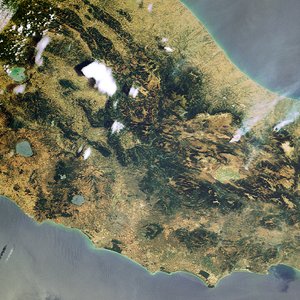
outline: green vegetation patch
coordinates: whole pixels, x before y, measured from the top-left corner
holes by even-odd
[[[217,171],[215,175],[215,178],[219,181],[223,183],[227,183],[230,181],[232,181],[240,179],[240,175],[238,171],[230,167],[224,166],[226,167],[220,167]]]

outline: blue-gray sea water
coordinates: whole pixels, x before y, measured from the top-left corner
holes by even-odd
[[[300,293],[300,281],[295,270],[283,265],[272,267],[269,275],[258,275],[246,272],[234,273],[220,281],[216,288],[208,288],[196,277],[186,273],[180,272],[169,275],[159,272],[153,275],[136,263],[116,253],[106,250],[96,250],[85,236],[77,230],[73,230],[47,222],[39,224],[24,214],[15,204],[5,197],[0,196],[0,300],[7,300],[149,300],[247,300],[262,299],[279,300],[283,299],[298,300]]]
[[[226,53],[229,58],[243,71],[250,77],[269,89],[296,98],[300,98],[300,0],[181,0],[206,27],[216,41]]]

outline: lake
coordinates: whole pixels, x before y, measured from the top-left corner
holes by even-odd
[[[51,222],[46,222],[39,224],[25,214],[11,201],[0,195],[0,299],[11,300],[93,300],[97,299],[106,300],[187,300],[204,300],[267,299],[277,300],[284,299],[299,299],[300,289],[300,281],[298,272],[292,268],[282,265],[275,266],[271,268],[268,275],[259,275],[247,272],[236,272],[220,281],[216,288],[208,288],[196,277],[184,272],[168,274],[160,272],[152,275],[144,268],[125,257],[117,253],[101,249],[95,249],[87,237],[77,230],[69,229]]]
[[[300,98],[300,70],[299,66],[300,58],[300,1],[296,0],[208,0],[181,0],[205,26],[215,40],[234,64],[251,78],[270,90],[295,98]]]

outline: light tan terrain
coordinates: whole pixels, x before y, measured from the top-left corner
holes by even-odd
[[[126,255],[154,272],[160,270],[168,272],[184,270],[194,273],[213,285],[221,278],[234,270],[246,269],[257,272],[266,272],[270,265],[282,262],[299,268],[299,122],[295,122],[277,133],[271,129],[295,103],[287,98],[278,102],[278,96],[260,87],[241,72],[229,61],[204,28],[182,4],[173,0],[153,1],[153,10],[150,14],[146,8],[150,2],[146,1],[139,5],[136,1],[83,1],[79,6],[68,0],[54,2],[38,1],[36,6],[21,0],[17,13],[0,36],[0,64],[0,137],[0,193],[11,198],[26,212],[40,221],[47,219],[79,229],[88,235],[97,247],[105,247]],[[102,60],[111,68],[118,87],[117,93],[109,98],[99,93],[75,67],[84,61]],[[52,40],[43,55],[45,64],[38,68],[34,63],[34,48],[41,32],[49,27],[47,34]],[[12,90],[19,84],[9,77],[6,71],[7,66],[11,69],[17,66],[26,68],[26,93],[17,95]],[[33,157],[23,157],[15,152],[16,144],[23,139],[29,141],[33,150]],[[244,123],[252,125],[251,130],[236,143],[229,142]],[[116,119],[126,126],[119,134],[112,134],[111,127]],[[9,52],[11,39],[21,44],[18,56]],[[84,195],[85,204],[76,207],[71,201],[74,195]],[[38,21],[18,12],[43,11]],[[131,85],[139,86],[139,95],[134,99],[127,94]],[[20,35],[15,29],[32,21],[30,34],[25,29]],[[89,146],[93,152],[88,159],[83,160],[83,154]],[[167,52],[163,47],[170,47],[174,52]]]

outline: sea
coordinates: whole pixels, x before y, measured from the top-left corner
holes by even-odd
[[[300,95],[300,0],[182,0],[182,2],[205,26],[213,38],[224,51],[230,60],[242,71],[249,77],[261,85],[270,90],[289,97],[299,99]]]
[[[7,300],[150,300],[260,300],[280,300],[284,299],[298,300],[300,293],[300,279],[299,272],[292,268],[284,265],[272,266],[267,275],[261,275],[248,272],[235,272],[224,278],[213,288],[209,288],[197,277],[186,272],[166,273],[161,272],[151,273],[141,266],[128,258],[112,251],[101,249],[96,249],[88,238],[79,230],[67,228],[49,221],[38,223],[28,216],[13,202],[4,196],[0,196],[0,300]]]
[[[271,266],[267,274],[257,274],[249,272],[234,272],[221,280],[214,288],[210,288],[195,275],[185,272],[166,273],[162,272],[151,273],[140,265],[126,257],[112,251],[95,248],[87,236],[78,230],[65,227],[49,221],[38,223],[28,216],[12,201],[4,196],[0,196],[0,300],[203,300],[300,300],[300,274],[296,269],[282,264]],[[298,65],[300,58],[300,0],[185,0],[182,1],[207,28],[215,40],[237,66],[249,76],[267,88],[296,98],[300,98],[300,89],[298,85],[300,69]],[[11,16],[6,12],[0,21],[0,30]]]

